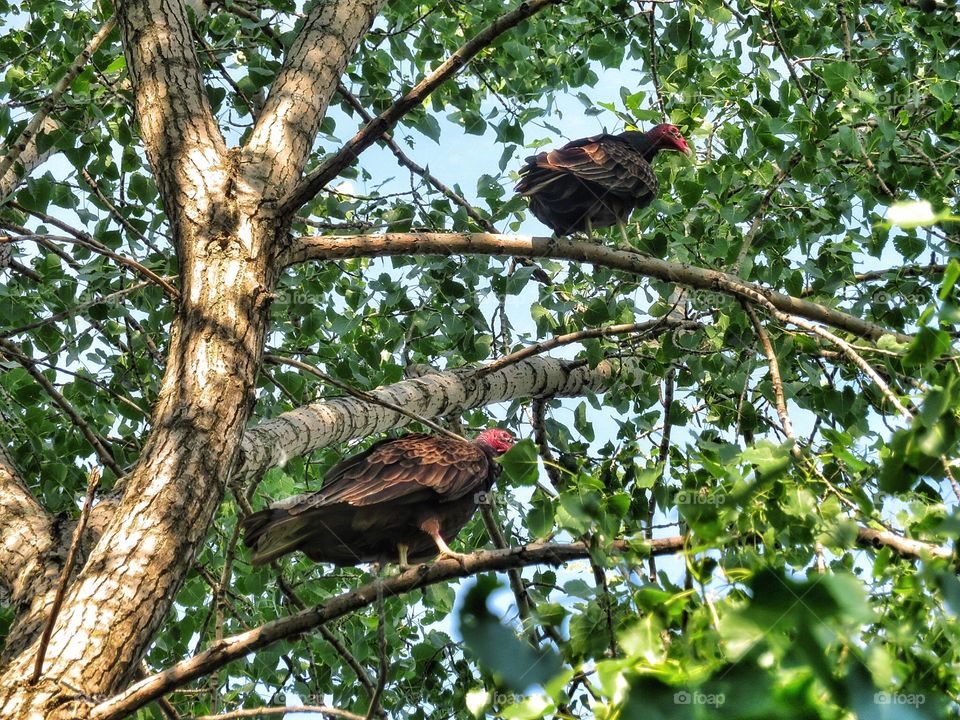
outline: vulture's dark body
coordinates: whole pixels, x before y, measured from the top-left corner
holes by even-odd
[[[659,125],[647,133],[628,131],[616,135],[602,134],[572,141],[558,149],[528,157],[520,171],[521,179],[515,190],[528,199],[532,213],[559,235],[624,224],[634,209],[646,207],[656,196],[660,185],[649,163],[660,149],[670,149],[688,153],[690,148],[673,125]]]
[[[396,562],[399,544],[408,547],[408,561],[422,561],[436,556],[438,551],[433,539],[420,528],[425,521],[437,519],[442,537],[452,540],[477,511],[477,494],[490,490],[501,468],[492,460],[496,453],[480,444],[424,434],[411,434],[382,441],[357,455],[346,459],[329,470],[322,490],[290,498],[249,516],[243,522],[246,546],[254,547],[253,562],[260,565],[294,550],[302,550],[311,560],[345,566],[371,562]]]

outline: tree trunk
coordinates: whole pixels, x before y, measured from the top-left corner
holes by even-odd
[[[199,251],[190,253],[181,273],[183,293],[171,338],[168,364],[153,419],[154,429],[139,464],[127,482],[124,497],[85,566],[69,589],[46,650],[41,682],[30,684],[39,645],[36,639],[10,663],[0,680],[0,714],[5,718],[83,718],[94,696],[115,692],[128,680],[170,607],[221,500],[252,404],[254,383],[268,317],[269,294],[274,282],[269,253],[258,251],[275,238],[276,229],[251,217],[243,217],[235,203],[224,202],[213,216],[224,220],[195,228],[184,241]]]

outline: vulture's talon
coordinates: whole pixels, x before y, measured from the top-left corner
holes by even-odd
[[[437,560],[450,559],[456,560],[462,570],[466,571],[466,561],[469,556],[469,553],[461,553],[447,549],[447,550],[440,553]]]

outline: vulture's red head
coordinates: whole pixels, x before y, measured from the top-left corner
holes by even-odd
[[[647,137],[652,146],[660,150],[671,150],[680,152],[686,155],[692,155],[692,150],[682,135],[677,127],[671,124],[664,123],[656,126],[647,132]]]
[[[476,437],[474,441],[477,445],[487,448],[497,455],[507,452],[513,446],[515,441],[512,435],[508,431],[497,428],[492,428],[481,431]]]

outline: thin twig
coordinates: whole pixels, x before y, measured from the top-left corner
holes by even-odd
[[[859,132],[854,129],[852,131],[857,142],[858,148],[867,168],[877,181],[884,193],[893,200],[896,200],[896,195],[890,188],[883,179],[875,165],[868,155]]]
[[[685,321],[663,317],[640,323],[613,325],[589,329],[554,337],[504,356],[476,370],[476,377],[480,378],[498,370],[532,356],[544,353],[559,346],[594,338],[633,333],[656,336],[669,330],[681,327],[688,329],[700,328],[700,324],[694,321]]]
[[[365,688],[368,695],[372,698],[376,691],[375,685],[359,661],[341,641],[332,630],[325,625],[320,625],[318,630],[323,639],[330,643],[338,654],[351,668],[360,682]],[[284,576],[283,571],[277,562],[273,564],[277,571],[277,584],[281,591],[294,607],[302,611],[308,606],[299,596]]]
[[[555,491],[559,491],[565,484],[550,447],[545,424],[545,418],[547,399],[543,398],[536,398],[532,405],[532,418],[531,423],[534,434],[534,440],[537,446],[546,471]]]
[[[644,533],[648,541],[653,538],[652,528],[657,505],[656,500],[656,493],[657,487],[663,484],[665,479],[669,462],[669,454],[673,424],[670,414],[671,407],[674,397],[676,368],[671,365],[664,379],[664,391],[662,401],[664,411],[663,432],[659,446],[659,453],[658,457],[659,473],[655,486],[651,488],[646,527]],[[648,560],[648,569],[650,582],[656,582],[657,569],[655,556],[651,555]]]
[[[742,299],[741,304],[748,315],[761,343],[767,358],[771,381],[774,391],[776,409],[787,438],[794,442],[795,437],[791,420],[788,413],[779,365],[776,355],[768,334],[759,319],[750,303]],[[795,443],[792,449],[796,449]]]
[[[743,296],[765,307],[772,314],[783,322],[793,324],[821,337],[840,348],[843,353],[872,380],[881,392],[901,414],[912,421],[913,415],[892,392],[887,384],[877,371],[858,354],[851,345],[833,333],[820,326],[808,321],[803,318],[780,311],[763,295],[736,283],[729,283],[723,280],[722,284],[730,290],[738,286]]]
[[[658,69],[659,65],[657,51],[657,38],[655,26],[655,9],[656,5],[652,4],[647,14],[648,26],[648,42],[650,57],[650,65],[651,81],[655,91],[656,100],[664,121],[669,121],[669,117],[662,94]]]
[[[156,246],[139,230],[129,221],[100,189],[98,184],[85,168],[81,168],[81,176],[100,201],[106,206],[109,212],[114,218],[119,223],[130,233],[136,237],[155,253],[161,253],[160,249]]]
[[[43,240],[51,240],[80,246],[109,258],[121,265],[130,268],[143,276],[148,278],[163,289],[171,299],[175,300],[179,298],[179,291],[164,279],[164,278],[132,258],[120,255],[92,239],[31,234],[19,238],[11,237],[0,237],[0,242],[15,242],[21,240],[28,240],[36,242]],[[15,205],[12,201],[9,205]]]
[[[181,720],[181,717],[175,708],[166,697],[160,697],[156,702],[164,716],[168,720]],[[138,666],[135,676],[135,680],[140,680],[152,674],[151,668],[147,665],[145,661],[141,661]]]
[[[77,314],[95,305],[109,304],[143,288],[155,284],[151,281],[142,281],[128,287],[107,295],[100,296],[31,323],[13,329],[0,332],[0,338],[9,338],[16,335],[66,318]],[[175,276],[167,276],[166,281],[175,280]]]
[[[30,682],[34,685],[42,675],[43,662],[51,637],[57,617],[64,600],[67,588],[92,505],[94,494],[100,479],[100,470],[95,465],[88,474],[88,480],[86,494],[81,511],[66,558],[65,562],[47,620],[39,641],[34,669]]]
[[[512,567],[508,572],[508,580],[517,605],[518,614],[523,626],[536,645],[536,639],[530,624],[532,601],[529,595],[520,571]],[[495,547],[499,549],[505,549],[509,546],[495,518],[491,504],[480,505],[481,516],[488,533]]]
[[[952,471],[950,460],[945,455],[941,455],[940,459],[945,473],[956,497],[960,501],[960,485],[957,480]]]
[[[789,176],[793,169],[799,162],[802,156],[799,152],[795,152],[788,161],[786,168],[780,171],[771,184],[761,201],[755,213],[754,218],[742,244],[732,268],[731,272],[738,275],[743,263],[750,249],[765,216],[774,195]]]
[[[855,274],[851,280],[842,280],[842,284],[854,284],[882,279],[892,279],[887,277],[894,274],[896,278],[907,277],[921,277],[925,279],[929,276],[935,276],[942,275],[948,266],[944,264],[931,264],[927,265],[916,265],[897,268],[887,268]],[[800,294],[800,297],[807,297],[818,292],[814,287],[805,287]]]
[[[775,43],[783,58],[791,77],[801,96],[805,105],[810,106],[809,98],[802,84],[794,66],[793,60],[787,51],[778,31],[773,14],[773,5],[772,1],[766,6],[766,13],[768,21]]]
[[[364,720],[371,720],[378,712],[381,698],[385,688],[389,666],[385,628],[386,620],[385,603],[382,586],[378,585],[376,602],[378,614],[378,626],[377,631],[379,662],[378,679],[373,695],[370,700],[370,705]]]

